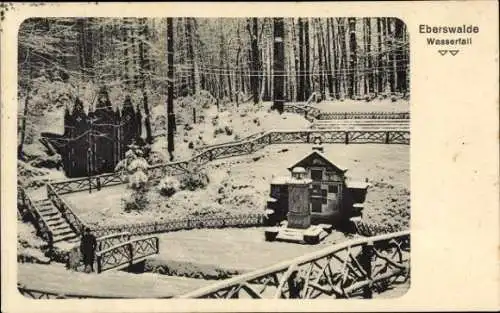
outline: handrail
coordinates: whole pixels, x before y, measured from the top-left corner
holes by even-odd
[[[155,254],[159,254],[159,238],[155,236],[149,236],[149,237],[133,239],[125,242],[121,242],[106,249],[96,252],[97,272],[98,274],[105,270],[115,269],[124,265],[131,265],[139,259]],[[138,244],[140,249],[135,249]],[[112,255],[106,258],[108,254]],[[136,255],[137,251],[139,255]],[[105,267],[107,265],[110,267]]]
[[[156,222],[115,225],[102,227],[96,227],[91,230],[96,234],[114,233],[126,229],[132,236],[166,232],[171,231],[195,229],[200,227],[207,228],[231,227],[240,226],[251,226],[262,225],[265,214],[242,214],[223,218],[196,218],[174,219],[163,221],[160,223]]]
[[[373,120],[384,119],[401,119],[410,120],[410,111],[394,111],[392,112],[321,112],[317,117],[317,121],[332,120],[357,119],[369,119]]]
[[[73,229],[76,234],[81,234],[82,230],[87,227],[85,223],[74,213],[69,205],[65,202],[63,198],[59,196],[50,183],[46,184],[48,198],[49,198],[68,223]]]
[[[103,250],[96,252],[96,257],[102,255],[115,249],[125,245],[125,244],[136,243],[134,242],[145,241],[151,239],[158,239],[158,237],[156,236],[150,236],[146,237],[133,239],[123,242],[117,244]]]
[[[354,247],[362,246],[368,244],[375,244],[379,242],[388,241],[395,238],[410,236],[410,231],[402,231],[400,232],[392,233],[371,237],[364,237],[344,242],[289,260],[284,261],[276,264],[247,273],[233,277],[207,287],[203,287],[199,289],[177,297],[178,298],[199,298],[204,296],[224,289],[233,287],[235,285],[251,281],[270,274],[272,273],[283,272],[290,268],[295,268],[318,260],[327,257],[343,250],[350,249]]]
[[[245,142],[253,140],[256,137],[264,134],[268,132],[266,131],[262,131],[250,135],[246,137],[236,140],[217,144],[207,145],[201,146],[194,149],[197,151],[205,151],[209,149],[229,145],[227,144],[232,144]]]
[[[23,205],[26,207],[27,211],[31,213],[33,219],[32,221],[36,229],[39,234],[48,244],[50,249],[54,248],[53,247],[53,231],[44,217],[40,213],[37,207],[31,198],[22,187],[18,187],[18,191],[22,193],[24,201]]]

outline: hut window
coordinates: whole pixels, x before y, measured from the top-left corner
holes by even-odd
[[[338,186],[336,185],[329,185],[328,190],[329,193],[338,193]]]
[[[316,181],[320,181],[322,180],[323,172],[322,170],[311,170],[311,179]]]

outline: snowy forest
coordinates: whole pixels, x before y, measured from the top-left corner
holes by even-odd
[[[350,99],[368,102],[376,98],[405,99],[409,98],[409,49],[407,29],[402,20],[391,18],[186,18],[32,18],[24,21],[19,30],[18,43],[19,125],[19,156],[26,141],[35,136],[40,123],[53,124],[37,121],[47,113],[73,104],[75,98],[81,99],[87,108],[95,104],[97,90],[103,86],[109,90],[113,104],[121,104],[127,94],[142,112],[147,126],[147,136],[151,142],[155,129],[165,127],[166,121],[156,120],[151,107],[166,104],[169,82],[173,82],[172,98],[178,102],[188,97],[193,103],[204,97],[212,99],[217,108],[226,104],[257,103],[279,99],[286,102],[304,102],[314,93],[318,100],[339,101]],[[182,103],[173,109],[180,117]],[[171,33],[172,45],[168,51],[169,29]]]

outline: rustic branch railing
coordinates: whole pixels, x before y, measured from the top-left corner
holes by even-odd
[[[322,297],[335,298],[351,298],[356,297],[371,298],[373,292],[382,292],[390,286],[400,283],[404,283],[409,279],[410,267],[410,231],[406,231],[372,237],[356,239],[329,247],[294,259],[225,280],[219,283],[179,296],[179,298],[296,298],[313,299]]]
[[[312,122],[317,119],[321,112],[320,110],[312,106],[311,106],[308,101],[305,105],[301,105],[287,104],[284,107],[284,111],[288,113],[295,113],[301,115],[310,122]]]
[[[148,237],[146,238],[142,238],[126,241],[128,242],[123,242],[103,250],[96,253],[97,271],[99,273],[106,270],[114,269],[125,266],[129,266],[146,257],[152,255],[159,253],[159,237]]]
[[[93,298],[109,299],[113,298],[117,298],[121,299],[127,297],[113,296],[105,296],[96,294],[92,294],[88,292],[86,293],[60,293],[60,290],[42,290],[30,288],[20,284],[17,285],[18,289],[21,295],[28,298],[35,299],[63,299],[72,298],[76,299]]]
[[[86,226],[84,222],[80,220],[80,218],[74,213],[69,205],[59,195],[54,189],[51,184],[46,184],[47,192],[47,196],[49,200],[51,200],[54,205],[62,215],[71,227],[73,231],[77,234],[81,234],[83,230]]]
[[[100,237],[97,238],[97,251],[101,251],[109,248],[118,244],[128,241],[130,241],[131,236],[130,232],[122,232],[120,233],[112,234]]]
[[[104,250],[124,242],[130,241],[131,235],[127,232],[121,232],[100,237],[96,238],[97,244],[96,252]],[[75,246],[68,252],[67,263],[66,265],[68,269],[79,271],[82,266],[83,266],[82,257],[79,244],[75,244]]]
[[[315,117],[319,120],[327,120],[348,119],[410,119],[410,112],[323,112],[319,114]]]
[[[51,228],[48,223],[40,213],[34,202],[32,201],[31,197],[27,194],[23,188],[18,186],[17,190],[18,192],[18,200],[22,201],[21,203],[22,207],[21,209],[17,208],[22,212],[23,218],[27,216],[34,226],[36,230],[38,236],[48,243],[49,249],[53,249],[53,232]]]
[[[236,227],[244,227],[259,226],[263,225],[264,215],[258,214],[250,214],[248,215],[240,215],[222,218],[195,218],[168,220],[160,222],[148,223],[144,223],[126,224],[92,228],[92,230],[96,236],[105,236],[109,234],[113,234],[127,231],[132,236],[171,232],[171,231],[188,230],[199,228],[213,228]]]
[[[155,165],[149,168],[149,176],[152,181],[156,181],[167,175],[180,175],[188,173],[213,160],[250,154],[272,144],[282,144],[291,143],[295,144],[306,143],[331,143],[354,144],[374,143],[377,144],[410,144],[410,131],[404,130],[352,130],[354,131],[319,129],[305,129],[303,130],[277,130],[260,133],[249,136],[249,140],[216,145],[211,146],[188,160]],[[125,183],[125,181],[119,172],[96,176],[59,181],[50,183],[55,191],[60,195],[75,192],[87,190],[90,183],[93,189],[99,189],[103,187],[117,185]]]

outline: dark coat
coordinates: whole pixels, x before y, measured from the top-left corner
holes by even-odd
[[[81,241],[80,250],[83,256],[84,263],[87,264],[93,263],[93,262],[95,251],[97,247],[97,242],[96,237],[92,234],[84,234],[82,237]]]

